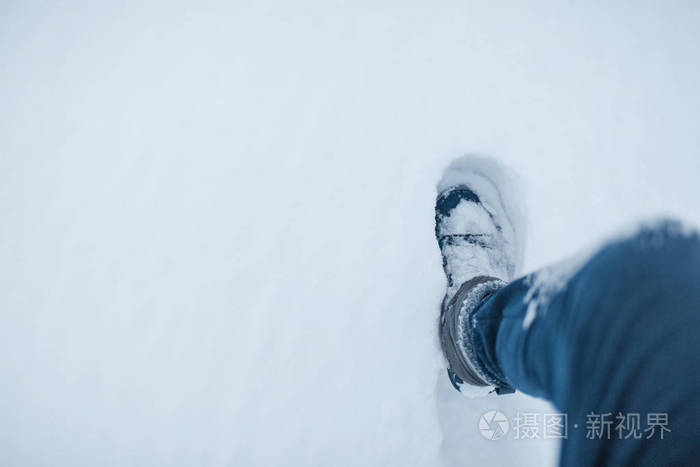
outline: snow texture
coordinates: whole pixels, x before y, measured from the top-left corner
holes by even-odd
[[[440,237],[451,236],[449,241],[443,242],[442,253],[447,259],[446,265],[453,283],[448,284],[447,299],[450,299],[463,283],[478,275],[486,275],[508,281],[512,280],[521,269],[526,229],[525,216],[525,209],[521,200],[522,195],[516,177],[495,161],[472,155],[458,158],[447,167],[437,186],[437,194],[449,192],[453,187],[466,186],[479,197],[479,204],[463,199],[450,211],[448,216],[439,216],[437,232]],[[455,236],[468,234],[478,239],[477,243]]]
[[[501,232],[497,230],[493,220],[481,205],[470,201],[461,200],[457,206],[451,210],[450,215],[442,218],[438,223],[440,235],[476,235],[479,242],[458,237],[451,237],[442,245],[442,253],[446,259],[446,267],[452,280],[452,284],[448,285],[447,300],[451,299],[463,283],[479,275],[483,275],[505,279],[509,279],[512,273],[513,263],[506,253],[507,244],[504,240]]]
[[[523,198],[523,184],[515,172],[491,158],[475,155],[467,155],[456,159],[449,164],[437,185],[437,190],[439,194],[453,187],[465,185],[478,195],[481,204],[499,223],[505,242],[503,249],[512,266],[508,266],[507,274],[502,279],[510,280],[522,270],[523,255],[527,229],[527,211]],[[479,221],[477,226],[449,226],[456,232],[482,231],[490,234],[493,233],[490,228],[493,224],[489,217],[464,215],[451,215],[449,219]],[[460,203],[456,209],[460,208],[465,203]]]
[[[433,230],[434,185],[449,160],[472,151],[494,156],[520,174],[527,186],[530,224],[523,272],[557,261],[630,221],[659,212],[699,223],[700,4],[691,2],[526,2],[304,1],[127,1],[111,2],[4,0],[0,8],[0,466],[313,466],[554,465],[557,441],[485,440],[477,431],[479,416],[490,409],[506,413],[552,411],[545,402],[518,395],[469,400],[450,388],[439,349],[436,324],[445,283]]]
[[[580,269],[592,255],[597,250],[593,249],[584,249],[583,251],[571,257],[542,268],[527,278],[528,290],[524,300],[528,306],[527,311],[523,320],[523,328],[528,329],[537,316],[540,309],[544,309],[553,296],[564,288],[568,282]]]

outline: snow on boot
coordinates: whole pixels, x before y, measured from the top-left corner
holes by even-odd
[[[491,392],[499,383],[482,371],[471,346],[471,314],[487,296],[502,287],[519,273],[522,261],[524,220],[514,179],[503,167],[491,160],[474,156],[466,156],[453,161],[446,169],[438,185],[438,194],[435,211],[435,230],[443,261],[443,268],[447,278],[447,290],[443,302],[440,320],[440,337],[442,348],[449,365],[448,373],[455,388],[460,391],[463,383],[483,388],[472,393]],[[511,388],[495,388],[499,392],[512,392]]]

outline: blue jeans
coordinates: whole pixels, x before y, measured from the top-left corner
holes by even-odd
[[[566,416],[567,436],[562,442],[560,465],[602,465],[621,466],[700,465],[700,240],[697,235],[686,233],[678,223],[667,221],[652,227],[643,228],[635,234],[609,243],[571,271],[556,274],[556,267],[518,279],[489,296],[472,313],[476,323],[472,331],[472,340],[481,369],[500,381],[525,393],[550,400]]]

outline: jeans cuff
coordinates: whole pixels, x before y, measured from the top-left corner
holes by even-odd
[[[451,373],[457,376],[457,380],[476,386],[493,386],[498,394],[514,392],[512,388],[501,379],[494,375],[483,365],[478,357],[479,349],[473,344],[472,333],[476,324],[475,312],[484,299],[505,285],[502,280],[487,276],[477,276],[463,284],[452,299],[443,308],[440,323],[440,336],[442,348],[450,367]]]

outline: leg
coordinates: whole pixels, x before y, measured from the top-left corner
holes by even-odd
[[[700,435],[698,431],[700,406],[700,241],[696,235],[685,234],[678,223],[662,223],[655,227],[643,229],[634,236],[610,243],[577,267],[562,266],[559,275],[556,267],[514,281],[490,295],[478,306],[470,311],[471,343],[479,370],[501,384],[550,400],[568,416],[569,437],[562,445],[561,465],[690,465],[700,460]],[[615,429],[618,415],[640,414],[642,438],[620,439]],[[586,439],[588,414],[611,414],[602,420],[612,420],[612,426],[604,427],[599,439]],[[661,428],[657,426],[652,437],[646,431],[649,414],[668,414],[667,432],[660,438]]]

